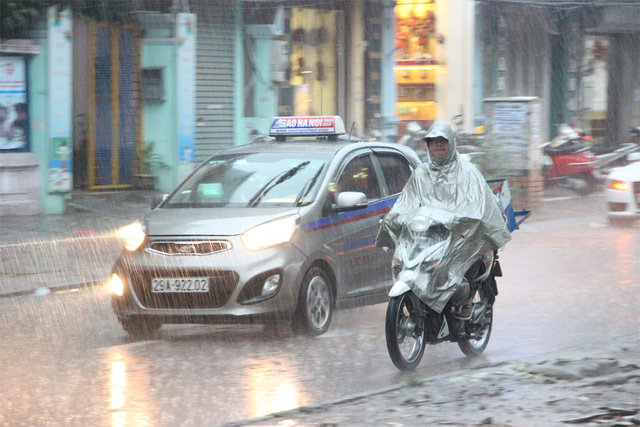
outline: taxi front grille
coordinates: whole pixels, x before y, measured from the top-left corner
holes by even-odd
[[[231,271],[175,270],[143,270],[131,278],[133,292],[143,307],[151,309],[209,309],[220,308],[226,304],[237,285],[238,278],[237,274]],[[179,278],[181,277],[208,277],[210,284],[208,292],[179,293],[175,292],[165,293],[154,293],[151,289],[151,283],[153,278]]]
[[[168,255],[208,255],[228,250],[231,248],[231,244],[227,241],[173,241],[169,242],[163,241],[152,242],[148,249],[151,251]]]

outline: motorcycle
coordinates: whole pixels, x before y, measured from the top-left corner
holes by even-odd
[[[597,188],[597,179],[599,163],[597,158],[582,141],[581,135],[572,128],[564,124],[559,127],[559,135],[551,141],[542,145],[544,157],[543,164],[543,175],[547,185],[557,184],[571,189],[582,195],[588,195]]]
[[[466,356],[479,356],[488,345],[493,323],[493,305],[498,292],[495,278],[502,276],[497,251],[484,255],[480,261],[475,263],[465,276],[465,280],[456,294],[468,292],[473,298],[471,313],[463,317],[457,315],[456,309],[450,302],[441,313],[437,313],[415,295],[412,288],[419,275],[431,273],[439,263],[451,232],[438,221],[421,215],[416,215],[405,224],[395,251],[392,270],[395,284],[389,293],[390,299],[387,311],[385,325],[387,348],[393,364],[400,370],[412,370],[417,367],[423,356],[427,344],[435,344],[445,341],[457,342],[460,349]],[[451,299],[459,302],[469,296],[457,297]]]
[[[480,356],[488,345],[493,325],[493,308],[498,291],[496,278],[502,276],[497,249],[481,254],[467,271],[463,279],[441,312],[437,312],[418,296],[420,289],[442,261],[451,243],[452,232],[445,224],[447,215],[437,219],[438,211],[419,208],[403,224],[395,249],[392,264],[392,273],[394,284],[389,292],[390,299],[385,317],[385,331],[387,348],[393,364],[400,370],[407,371],[414,370],[421,361],[427,344],[437,344],[445,341],[456,342],[463,353],[471,357]],[[494,190],[505,207],[505,219],[510,230],[515,230],[529,215],[528,211],[513,212],[506,181],[497,179],[503,183]]]

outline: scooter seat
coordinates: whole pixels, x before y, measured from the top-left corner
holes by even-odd
[[[576,153],[582,151],[587,150],[587,147],[581,143],[577,141],[571,141],[556,147],[552,147],[548,145],[543,148],[544,154],[551,156],[566,155]]]

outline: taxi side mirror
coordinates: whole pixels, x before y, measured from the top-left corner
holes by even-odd
[[[356,210],[366,208],[368,205],[368,200],[365,194],[360,192],[351,192],[347,191],[345,192],[341,192],[336,194],[336,203],[332,205],[332,209],[337,212]]]

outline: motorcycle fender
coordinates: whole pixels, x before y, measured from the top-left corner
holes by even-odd
[[[496,260],[494,263],[493,269],[493,273],[494,277],[502,277],[502,273],[500,265],[500,263]]]
[[[396,297],[401,295],[411,290],[410,289],[409,287],[405,282],[401,281],[397,281],[392,287],[389,292],[389,296],[392,297]]]
[[[442,316],[443,321],[440,330],[437,337],[438,340],[444,339],[445,337],[449,336],[450,333],[446,316]]]

